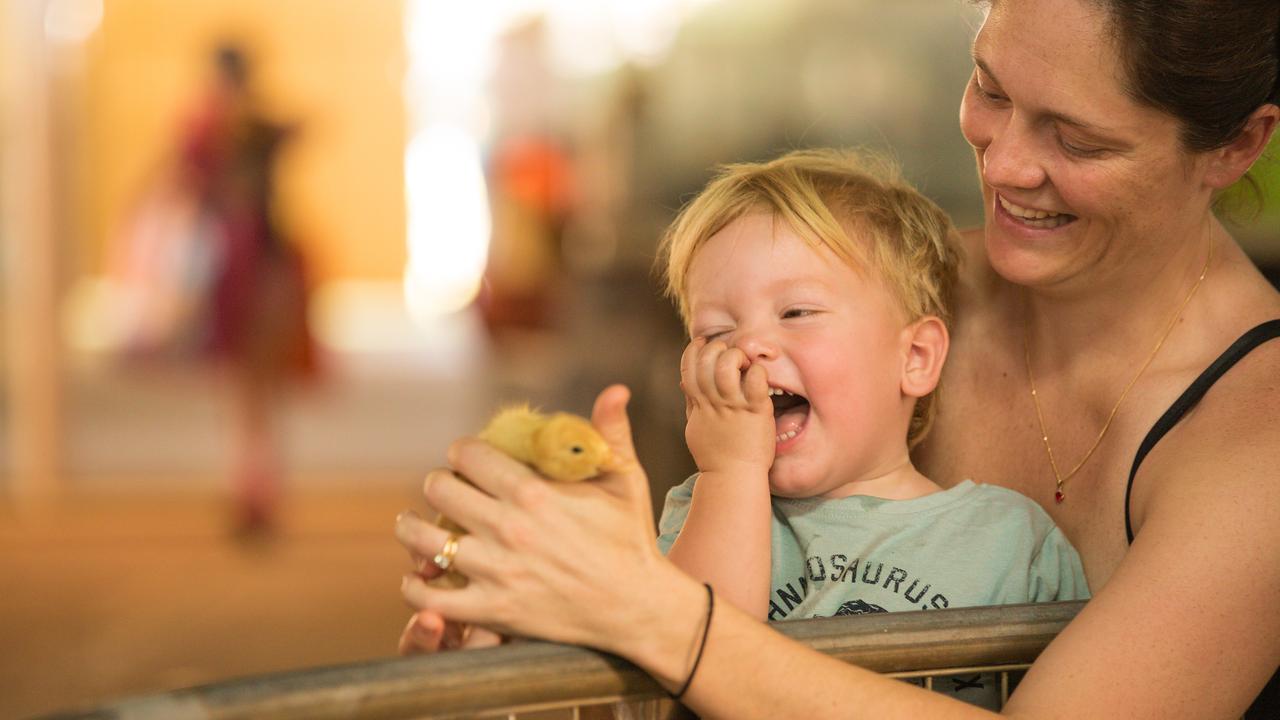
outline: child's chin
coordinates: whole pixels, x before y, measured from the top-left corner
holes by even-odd
[[[810,497],[815,494],[813,482],[807,479],[792,477],[782,474],[776,474],[771,471],[769,485],[771,495],[789,498],[803,498]]]

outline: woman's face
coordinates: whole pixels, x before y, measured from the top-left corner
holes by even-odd
[[[1045,290],[1092,291],[1108,283],[1141,281],[1141,268],[1158,268],[1180,241],[1191,242],[1207,219],[1212,190],[1204,184],[1201,157],[1181,148],[1178,123],[1172,116],[1136,103],[1126,94],[1122,66],[1111,39],[1106,11],[1101,3],[1078,0],[995,0],[974,44],[975,69],[962,101],[959,124],[966,139],[974,147],[984,195],[986,248],[993,268],[1009,281]]]

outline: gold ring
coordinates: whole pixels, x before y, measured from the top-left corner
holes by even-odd
[[[455,534],[450,533],[443,546],[439,552],[433,557],[432,561],[434,565],[443,571],[448,571],[452,565],[458,550],[459,544],[459,536]]]

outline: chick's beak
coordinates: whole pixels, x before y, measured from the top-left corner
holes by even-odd
[[[618,472],[624,469],[627,465],[616,452],[609,451],[604,460],[599,467],[601,473],[611,473]]]

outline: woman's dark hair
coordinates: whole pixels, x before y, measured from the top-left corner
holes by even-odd
[[[1177,117],[1182,123],[1182,141],[1189,151],[1205,151],[1222,147],[1236,138],[1250,114],[1263,103],[1280,103],[1280,1],[1270,0],[1097,0],[1109,13],[1122,62],[1125,66],[1133,99]]]

